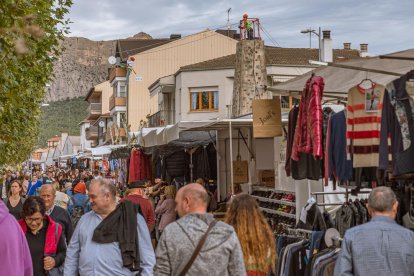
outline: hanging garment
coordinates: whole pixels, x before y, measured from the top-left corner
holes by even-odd
[[[193,154],[193,161],[194,165],[193,172],[193,178],[196,179],[201,178],[206,179],[210,179],[211,177],[210,169],[209,158],[206,147],[202,146]]]
[[[345,231],[354,226],[355,224],[355,220],[353,212],[350,206],[351,205],[346,204],[342,206],[341,206],[339,210],[337,211],[335,219],[335,227],[339,232],[341,237],[343,237],[345,233]]]
[[[323,141],[324,159],[322,165],[323,165],[322,172],[323,177],[325,186],[328,186],[329,180],[329,150],[328,146],[330,142],[331,130],[330,123],[332,115],[336,113],[331,109],[330,108],[331,112],[327,114],[327,118],[325,118],[326,113],[324,108],[323,132],[324,130],[323,137],[324,137]],[[335,188],[335,183],[334,186]]]
[[[217,154],[216,149],[213,143],[210,143],[207,147],[207,151],[209,163],[210,171],[210,179],[215,180],[217,180]]]
[[[301,229],[319,231],[326,230],[326,224],[324,220],[324,217],[316,203],[314,201],[314,203],[310,205],[310,207],[307,205],[303,208],[301,212],[301,218],[298,223],[296,227],[297,228]],[[302,214],[304,212],[306,212],[306,214]],[[305,218],[305,221],[303,221],[303,218]]]
[[[408,81],[414,78],[414,70],[387,85],[384,95],[384,103],[382,115],[381,128],[380,157],[380,163],[379,168],[383,170],[390,171],[395,176],[404,174],[414,172],[414,102],[412,96],[408,94],[406,87]],[[389,159],[392,159],[392,169],[388,168]],[[389,158],[390,151],[393,158]],[[388,137],[392,138],[389,143]],[[388,149],[391,145],[391,150]]]
[[[143,180],[146,178],[150,178],[150,164],[149,157],[142,152],[142,151],[137,149],[133,149],[131,152],[130,162],[129,169],[129,174],[128,183],[131,183],[138,180]]]
[[[299,155],[299,159],[298,161],[292,160],[291,163],[291,170],[292,178],[296,180],[308,179],[311,180],[319,180],[321,177],[321,166],[322,160],[316,159],[310,154],[304,153],[300,153]]]
[[[186,178],[184,179],[189,179],[188,175],[189,167],[189,157],[187,153],[183,150],[174,153],[169,156],[165,159],[165,165],[168,176],[172,179],[176,177],[184,176]]]
[[[384,87],[373,82],[371,87],[366,89],[358,85],[350,89],[348,93],[347,118],[347,124],[346,133],[348,150],[347,148],[347,159],[351,161],[351,155],[352,153],[353,166],[354,168],[361,167],[378,167],[379,161],[379,151],[381,122],[382,106],[383,101]]]
[[[324,85],[323,78],[318,76],[312,76],[307,82],[304,90],[302,93],[297,124],[294,136],[294,140],[292,154],[292,159],[298,161],[299,159],[299,153],[309,153],[316,159],[323,159],[322,140],[322,123],[323,119],[322,114],[322,107],[321,103]]]
[[[340,181],[349,181],[353,179],[352,164],[352,159],[347,161],[346,132],[346,122],[345,111],[341,111],[336,113],[331,116],[330,120],[329,131],[330,129],[329,138],[329,142],[327,146],[328,150],[328,164],[329,162],[328,175],[330,179],[335,173],[335,178]]]
[[[299,107],[295,106],[294,106],[289,113],[288,124],[287,142],[286,151],[286,161],[285,166],[286,174],[287,176],[291,176],[291,166],[292,160],[291,158],[293,146],[293,142],[296,125],[299,112]]]

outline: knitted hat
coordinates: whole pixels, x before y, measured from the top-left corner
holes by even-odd
[[[74,191],[76,193],[81,193],[86,194],[86,187],[85,183],[81,182],[80,182],[75,186]]]

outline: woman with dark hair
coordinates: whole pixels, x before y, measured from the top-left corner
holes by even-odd
[[[276,250],[274,236],[272,231],[261,211],[255,199],[247,194],[241,194],[234,197],[226,214],[225,222],[233,226],[237,234],[242,248],[246,270],[248,276],[264,276],[271,272],[275,273],[276,263]]]
[[[66,243],[63,235],[62,234],[62,226],[54,221],[47,215],[45,215],[46,209],[45,205],[41,197],[35,196],[27,198],[23,206],[22,215],[23,219],[18,221],[26,237],[29,247],[32,259],[34,276],[49,275],[51,270],[55,268],[57,269],[63,264],[66,253]]]
[[[59,183],[59,187],[60,189],[64,187],[65,187],[65,183],[68,181],[66,173],[64,171],[60,171],[58,175],[57,180]]]
[[[10,213],[11,214],[18,220],[22,218],[21,215],[23,204],[26,201],[23,197],[23,188],[21,183],[17,180],[13,180],[11,183],[9,192],[8,197],[9,198],[5,199],[5,203]]]

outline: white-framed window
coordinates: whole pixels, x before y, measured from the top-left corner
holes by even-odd
[[[219,106],[219,92],[217,88],[218,87],[210,88],[212,87],[208,88],[191,88],[190,91],[190,111],[214,111],[218,110]]]
[[[120,97],[126,97],[126,83],[124,81],[120,81],[119,83],[118,81],[118,92],[117,96]]]
[[[113,95],[115,95],[117,97],[126,97],[126,91],[127,87],[126,86],[126,82],[124,81],[117,81],[113,86]]]

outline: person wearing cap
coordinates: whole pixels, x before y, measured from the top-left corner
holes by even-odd
[[[91,210],[91,207],[89,203],[89,199],[87,195],[86,194],[86,184],[82,181],[75,185],[73,189],[74,195],[70,197],[70,199],[68,205],[68,210],[69,214],[72,214],[74,209],[77,206],[81,206],[83,209],[85,214]]]
[[[144,198],[144,189],[146,188],[143,181],[139,180],[131,183],[128,188],[129,192],[128,196],[121,199],[120,202],[127,201],[125,200],[131,201],[131,202],[140,206],[141,210],[146,222],[149,229],[150,233],[154,230],[155,226],[155,213],[154,208],[150,201],[148,199]]]

